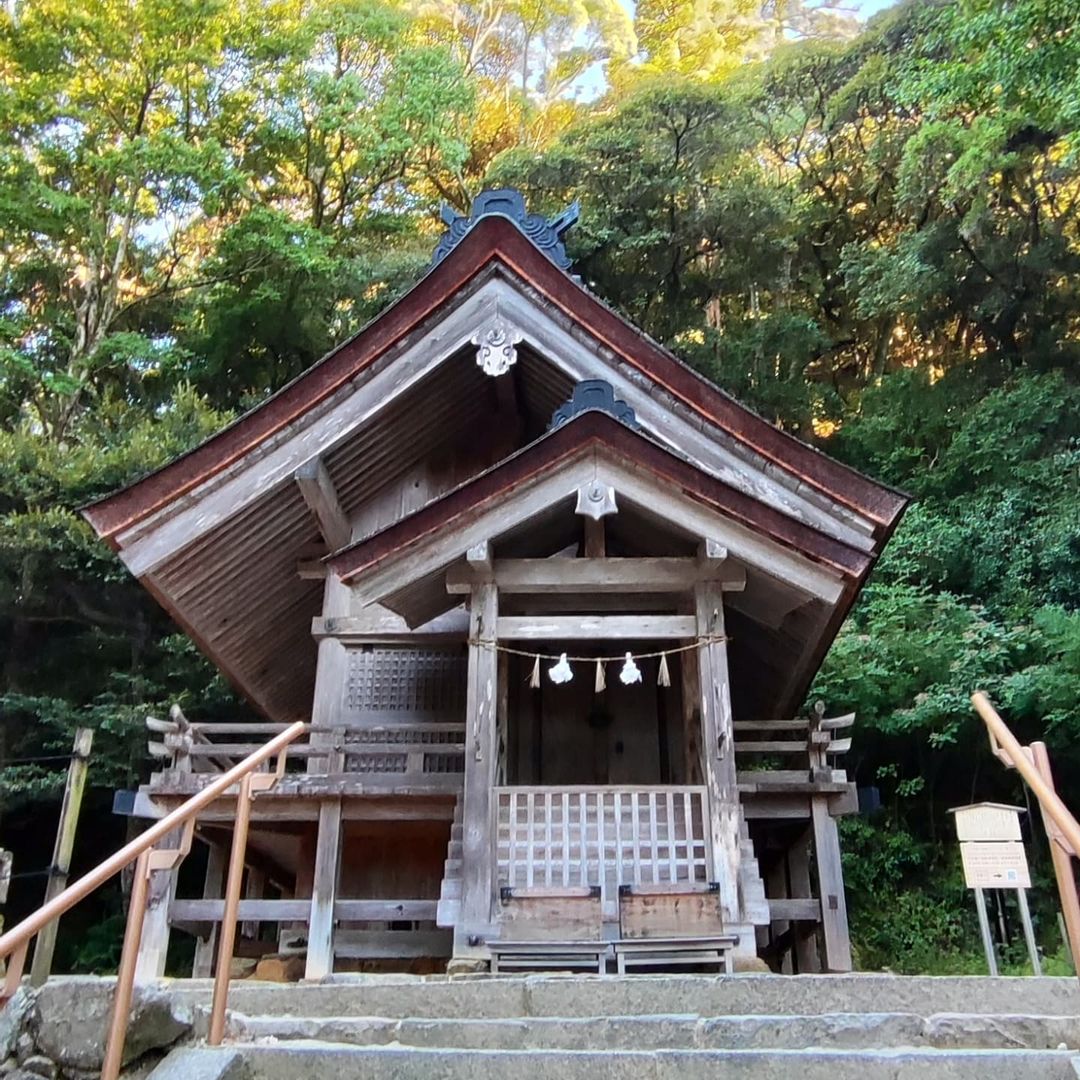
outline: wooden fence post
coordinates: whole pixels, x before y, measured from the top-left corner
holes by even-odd
[[[88,768],[88,761],[94,733],[89,729],[80,728],[76,732],[65,787],[44,903],[48,903],[66,888],[72,858],[74,842]],[[48,979],[52,966],[59,920],[55,920],[42,928],[37,937],[31,968],[31,985],[38,988]]]

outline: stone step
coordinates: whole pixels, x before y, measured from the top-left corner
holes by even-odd
[[[776,976],[763,974],[598,976],[542,975],[502,978],[459,978],[408,976],[338,975],[318,984],[282,985],[245,981],[232,984],[229,1008],[249,1016],[289,1015],[306,1017],[373,1016],[393,1018],[459,1018],[570,1017],[661,1015],[737,1016],[816,1015],[853,1012],[866,1007],[877,1013],[913,1013],[924,1017],[944,1013],[1027,1014],[1039,1016],[1080,1017],[1080,985],[1075,978],[898,976],[877,974]],[[180,1000],[202,1005],[209,1000],[210,984],[191,981],[174,983],[171,992]]]
[[[229,1037],[242,1042],[311,1040],[361,1046],[397,1044],[407,1047],[500,1050],[641,1050],[682,1049],[727,1050],[828,1048],[833,1049],[880,1049],[886,1047],[1025,1050],[1080,1049],[1080,1018],[1018,1015],[975,1016],[967,1014],[947,1014],[925,1017],[909,1013],[844,1013],[815,1016],[609,1016],[577,1018],[440,1019],[349,1017],[310,1018],[290,1016],[253,1017],[232,1013],[229,1020]],[[195,1032],[204,1033],[207,1015],[204,1010]]]
[[[1071,1051],[983,1050],[770,1050],[522,1051],[430,1049],[395,1047],[360,1048],[329,1043],[301,1042],[264,1045],[174,1050],[150,1075],[149,1080],[294,1080],[298,1077],[317,1077],[324,1080],[498,1080],[521,1075],[538,1080],[740,1080],[881,1080],[1077,1080],[1076,1059]]]

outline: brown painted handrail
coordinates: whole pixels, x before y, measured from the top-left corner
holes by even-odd
[[[114,1080],[119,1074],[148,891],[149,876],[154,869],[173,868],[189,848],[197,814],[237,783],[240,787],[228,886],[236,895],[226,894],[226,919],[222,928],[211,1018],[211,1042],[221,1042],[231,959],[224,956],[227,947],[231,955],[251,800],[257,790],[265,790],[284,774],[287,747],[306,731],[307,725],[297,721],[207,786],[0,937],[0,959],[10,958],[2,998],[8,998],[18,989],[30,940],[42,929],[137,859],[138,863],[129,904],[129,912],[101,1080]],[[175,830],[183,828],[180,849],[153,851],[154,846]],[[277,754],[278,759],[275,772],[255,774],[257,768]],[[226,929],[230,906],[234,916],[232,934]]]
[[[983,692],[975,692],[971,702],[988,729],[992,753],[1008,767],[1016,769],[1038,799],[1045,828],[1050,840],[1051,852],[1074,970],[1080,976],[1080,902],[1071,861],[1080,851],[1080,824],[1056,793],[1047,748],[1043,742],[1035,742],[1027,747],[1021,745]]]

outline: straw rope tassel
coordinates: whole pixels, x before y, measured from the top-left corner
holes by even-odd
[[[661,687],[670,687],[671,683],[669,670],[666,653],[662,653],[660,657],[657,682],[657,685]]]
[[[606,684],[604,666],[604,661],[597,659],[596,664],[595,685],[594,689],[595,693],[600,693],[606,689]]]
[[[529,677],[529,687],[537,690],[540,686],[540,656],[536,655],[534,664]]]

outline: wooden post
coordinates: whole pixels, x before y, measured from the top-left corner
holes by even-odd
[[[769,899],[788,899],[791,894],[788,883],[786,856],[782,854],[768,870]],[[771,944],[782,942],[785,937],[790,941],[795,935],[795,924],[786,920],[772,919],[770,929]],[[776,956],[776,961],[781,973],[791,975],[793,968],[794,944],[785,944]]]
[[[311,913],[308,926],[305,979],[320,979],[332,973],[334,965],[334,911],[339,875],[342,840],[342,805],[340,797],[320,802],[311,899]],[[318,740],[331,743],[344,737],[337,725],[340,721],[348,670],[348,653],[342,641],[328,637],[319,642],[315,690],[312,712],[312,725],[336,729],[329,737],[321,735]],[[350,609],[351,592],[336,576],[328,575],[325,586],[323,612],[326,617],[347,615]],[[328,747],[327,758],[309,758],[309,771],[339,772],[343,767],[344,754]]]
[[[852,968],[849,934],[838,831],[835,819],[830,815],[826,797],[815,795],[810,798],[825,950],[824,967],[829,972],[849,972]]]
[[[461,918],[455,930],[454,956],[462,956],[473,952],[490,925],[494,895],[492,816],[492,789],[496,759],[496,727],[498,654],[494,648],[498,610],[498,595],[495,583],[485,582],[473,587],[470,606],[470,634],[466,715],[466,743],[462,827],[462,891]]]
[[[813,896],[810,869],[810,851],[812,840],[812,829],[807,829],[796,839],[787,854],[791,895],[796,898],[807,899]],[[795,956],[798,974],[816,973],[821,969],[817,946],[817,925],[800,922],[793,922]]]
[[[1049,839],[1053,866],[1058,888],[1062,915],[1065,923],[1067,943],[1071,954],[1075,973],[1080,976],[1080,903],[1072,863],[1073,854],[1062,832],[1040,803],[1043,823]],[[1030,745],[1034,765],[1050,790],[1055,790],[1054,782],[1046,744],[1038,740]]]
[[[208,848],[208,858],[203,893],[204,899],[221,899],[226,860],[223,846],[217,843],[209,843]],[[200,937],[196,943],[192,974],[192,978],[208,978],[212,974],[213,962],[218,936],[218,925],[215,921],[211,925],[206,938]]]
[[[152,868],[149,879],[146,914],[142,930],[141,943],[135,970],[135,982],[140,985],[158,980],[164,976],[171,929],[169,918],[169,910],[175,895],[178,871],[174,867]],[[182,826],[166,837],[157,847],[158,851],[178,850],[182,845]]]
[[[78,728],[75,733],[71,759],[68,770],[44,903],[48,903],[66,888],[88,768],[88,761],[94,735],[90,729]],[[37,938],[31,966],[31,985],[38,988],[46,981],[51,971],[58,928],[58,919],[43,927]]]
[[[705,783],[709,796],[709,822],[715,879],[719,885],[721,905],[725,921],[732,925],[742,922],[738,890],[740,863],[740,813],[736,777],[733,726],[726,644],[722,639],[725,632],[722,591],[718,582],[702,581],[694,588],[698,636],[703,642],[697,650],[701,709],[702,762]],[[713,558],[720,553],[707,543],[703,547],[702,558]]]

